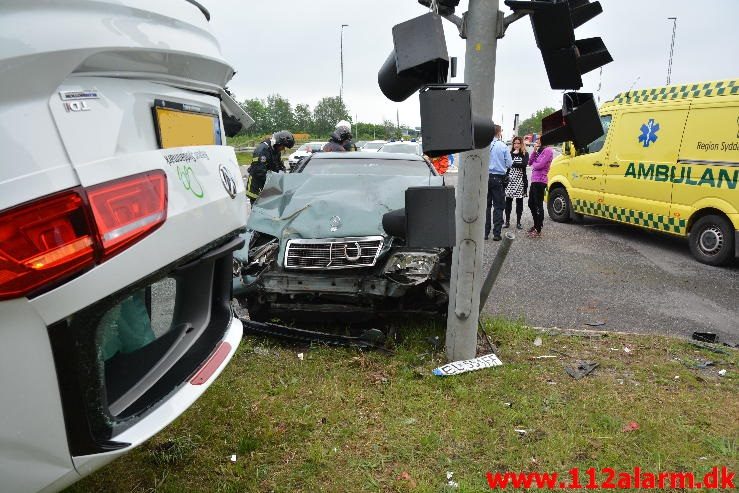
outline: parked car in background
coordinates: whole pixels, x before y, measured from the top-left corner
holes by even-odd
[[[374,140],[365,143],[359,150],[365,152],[377,152],[387,141],[381,140]]]
[[[315,154],[302,163],[296,174],[271,174],[250,215],[245,247],[234,255],[234,297],[248,308],[250,318],[259,321],[277,317],[288,320],[336,315],[348,321],[352,316],[362,320],[379,315],[444,315],[447,309],[451,256],[449,248],[407,248],[403,239],[388,235],[381,226],[384,213],[405,207],[405,190],[409,187],[442,186],[442,180],[431,165],[421,157],[410,154],[352,152]]]
[[[421,156],[423,155],[421,143],[413,142],[400,141],[398,142],[393,142],[387,143],[380,148],[379,152],[395,153],[410,154]]]
[[[321,152],[323,146],[326,142],[309,142],[303,144],[299,146],[297,150],[289,155],[288,160],[289,169],[292,170],[296,167],[300,160],[311,155],[312,153],[317,152]]]
[[[187,410],[215,380],[236,351],[242,334],[242,323],[233,316],[230,302],[232,251],[239,248],[245,223],[246,200],[233,147],[226,147],[224,121],[227,114],[244,122],[249,119],[223,89],[235,72],[221,56],[219,45],[209,30],[208,12],[193,1],[155,2],[136,0],[57,2],[28,0],[0,3],[0,30],[5,38],[0,55],[0,118],[5,122],[0,137],[4,156],[0,171],[0,334],[0,489],[4,492],[58,491],[143,443]]]

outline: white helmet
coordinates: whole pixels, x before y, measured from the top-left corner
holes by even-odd
[[[344,120],[342,120],[337,123],[335,128],[338,129],[341,127],[343,127],[347,128],[350,133],[351,131],[351,125],[348,121]]]

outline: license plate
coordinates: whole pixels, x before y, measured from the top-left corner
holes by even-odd
[[[167,148],[202,145],[222,145],[220,118],[217,111],[206,107],[166,101],[157,99],[154,103],[153,110],[158,143],[161,149]]]

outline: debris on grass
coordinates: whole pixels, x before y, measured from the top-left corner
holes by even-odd
[[[417,487],[417,483],[416,482],[407,471],[403,471],[400,476],[399,479],[408,483],[408,485],[411,489],[415,489]]]
[[[494,353],[468,360],[452,362],[433,370],[432,373],[437,376],[448,376],[460,374],[468,372],[496,366],[500,366],[503,364],[501,361]]]
[[[521,437],[525,436],[528,432],[528,430],[520,428],[517,428],[513,430]]]
[[[534,345],[534,346],[538,347],[542,346],[543,342],[541,337],[536,337],[533,343]]]
[[[540,356],[532,357],[532,359],[546,359],[557,358],[557,356],[555,355],[542,355]]]
[[[632,421],[623,426],[622,432],[630,432],[634,431],[639,430],[640,427],[638,423],[634,421]]]
[[[711,343],[718,343],[718,338],[717,334],[710,332],[701,332],[697,331],[692,334],[692,339],[697,341]]]
[[[447,471],[446,475],[447,479],[447,486],[448,486],[452,488],[457,488],[459,487],[459,483],[453,480],[453,475],[454,473],[450,471]]]
[[[602,321],[594,321],[592,322],[586,322],[585,325],[596,327],[605,325],[606,323]]]
[[[628,354],[630,354],[632,351],[633,350],[628,347],[626,345],[623,349],[624,352]]]
[[[304,361],[304,353],[299,353],[298,352],[297,357],[300,361]]]
[[[589,374],[596,368],[599,366],[599,363],[590,361],[579,361],[576,367],[566,367],[565,370],[570,376],[577,380],[581,379]]]
[[[236,454],[232,454],[230,458],[230,460],[233,464],[234,463],[237,461],[237,456]]]
[[[718,371],[719,376],[723,376],[722,377],[726,375],[727,371],[726,369],[721,369],[723,370]]]

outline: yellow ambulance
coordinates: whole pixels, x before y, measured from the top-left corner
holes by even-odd
[[[739,256],[739,80],[721,81],[669,86],[621,93],[601,107],[599,114],[606,134],[583,149],[576,149],[568,142],[563,147],[563,154],[552,163],[549,174],[548,212],[553,221],[562,222],[579,219],[583,216],[594,216],[688,238],[691,252],[698,261],[712,265],[724,264]]]

